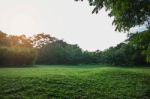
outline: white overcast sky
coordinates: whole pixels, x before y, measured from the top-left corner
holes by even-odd
[[[0,0],[0,30],[6,33],[11,34],[15,34],[19,35],[22,34],[31,35],[43,32],[51,35],[57,37],[55,38],[63,39],[67,42],[71,44],[78,44],[82,49],[92,51],[99,49],[99,50],[103,50],[110,47],[110,46],[114,46],[125,40],[127,38],[125,33],[121,33],[115,32],[115,28],[112,24],[112,18],[108,17],[107,12],[104,11],[106,10],[101,10],[99,14],[91,14],[93,8],[89,6],[87,0],[83,2],[76,2],[73,0]]]

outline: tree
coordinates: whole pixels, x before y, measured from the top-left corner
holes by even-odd
[[[129,40],[128,38],[129,44],[133,46],[137,53],[142,54],[140,55],[136,55],[139,56],[143,56],[143,59],[146,61],[150,63],[150,27],[148,30],[138,33],[133,33],[129,35]],[[141,58],[140,60],[142,60]]]
[[[8,35],[9,43],[10,48],[11,47],[15,47],[13,46],[18,47],[25,47],[32,48],[33,46],[32,47],[32,42],[30,38],[28,38],[24,35],[17,36],[15,35],[10,35],[9,37]]]
[[[116,30],[121,31],[129,31],[129,29],[136,26],[137,25],[142,25],[147,21],[149,24],[150,10],[150,0],[88,0],[90,5],[90,6],[94,6],[94,8],[92,12],[93,13],[97,13],[103,8],[105,8],[107,12],[108,10],[109,12],[108,16],[109,15],[111,17],[113,16],[114,18],[113,23],[116,27],[115,31]],[[77,1],[84,1],[82,0],[74,0]]]
[[[33,48],[31,40],[24,35],[19,36],[13,35],[7,35],[7,34],[0,31],[0,65],[14,65],[12,66],[17,65],[21,66],[26,65],[31,65],[35,63],[36,58],[37,54],[35,49]]]
[[[1,30],[0,33],[0,47],[8,45],[7,46],[9,45],[9,41],[6,33],[3,33]]]
[[[51,43],[57,40],[55,37],[51,37],[51,35],[42,33],[38,33],[40,34],[37,34],[32,37],[29,38],[33,41],[32,42],[33,47],[40,48],[47,44],[47,43]]]
[[[81,49],[76,45],[72,45],[67,43],[62,40],[58,40],[56,41],[51,43],[47,43],[47,44],[40,48],[39,48],[38,52],[37,63],[40,64],[76,64],[81,63],[82,53]]]
[[[147,55],[146,61],[150,63],[150,46],[149,46],[146,51]]]

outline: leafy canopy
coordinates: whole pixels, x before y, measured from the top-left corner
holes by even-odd
[[[142,25],[146,22],[150,23],[149,21],[150,19],[149,20],[150,14],[150,0],[88,0],[90,5],[90,6],[94,6],[94,8],[92,12],[93,13],[98,13],[99,11],[100,10],[105,7],[107,12],[108,10],[109,12],[108,16],[109,15],[111,18],[113,15],[114,19],[112,24],[116,26],[116,29],[114,30],[121,31],[129,31],[129,29],[136,26],[137,25]],[[74,0],[77,1],[84,1],[82,0]]]
[[[131,34],[129,35],[129,39],[128,40],[130,45],[134,46],[135,49],[139,51],[141,51],[142,55],[147,57],[146,58],[145,60],[150,63],[150,28],[147,30],[139,33]]]

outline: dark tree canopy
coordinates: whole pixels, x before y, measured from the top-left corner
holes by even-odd
[[[149,21],[150,13],[150,0],[88,0],[90,5],[90,6],[94,6],[94,8],[92,12],[93,13],[97,13],[103,8],[105,8],[107,12],[108,10],[109,12],[109,16],[112,17],[113,15],[114,19],[112,24],[116,26],[116,30],[119,31],[129,31],[129,29],[136,26],[137,25],[143,25],[144,23]],[[74,0],[77,1],[84,1],[82,0]]]

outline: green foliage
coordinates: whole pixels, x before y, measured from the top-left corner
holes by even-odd
[[[106,99],[149,99],[150,97],[150,83],[149,85],[150,79],[150,68],[126,68],[112,67],[89,65],[88,67],[87,65],[81,66],[57,66],[53,65],[55,66],[45,66],[25,68],[1,68],[0,71],[0,97],[1,99],[5,98],[22,99],[34,98],[43,99],[75,99],[73,98],[78,99],[82,98],[89,99],[99,99],[97,98]]]
[[[148,30],[140,33],[132,34],[130,34],[128,41],[127,39],[128,42],[120,47],[119,47],[121,44],[115,47],[111,47],[102,53],[100,59],[101,61],[98,62],[103,63],[125,65],[134,64],[138,65],[142,64],[146,64],[150,63],[150,54],[149,56],[150,50],[150,0],[88,0],[90,5],[90,6],[94,6],[92,13],[97,13],[103,8],[104,8],[109,12],[109,16],[114,18],[113,22],[112,24],[116,26],[116,30],[121,31],[128,31],[133,27],[142,25],[146,25]],[[74,0],[77,1],[84,1],[82,0]]]
[[[140,56],[143,56],[143,58],[141,58],[148,62],[150,62],[149,52],[150,44],[150,28],[149,30],[142,32],[134,34],[130,34],[129,37],[128,42],[129,40],[129,44],[133,46],[137,53],[138,51],[140,55],[141,54]]]
[[[122,43],[116,46],[117,47],[112,47],[108,49],[103,52],[103,56],[101,58],[103,59],[104,63],[106,63],[114,65],[129,65],[133,64],[132,61],[133,63],[131,55],[133,52],[134,51],[130,48],[132,47],[124,43]]]
[[[58,40],[57,38],[52,37],[48,34],[41,33],[28,38],[24,35],[19,36],[9,35],[6,34],[2,32],[0,32],[0,65],[29,65],[34,63],[39,64],[101,64],[122,65],[148,65],[150,62],[150,39],[149,41],[150,35],[150,30],[148,30],[143,32],[134,34],[131,33],[126,41],[126,42],[118,44],[116,47],[111,47],[104,51],[99,51],[99,50],[91,52],[87,51],[83,51],[78,45],[75,45],[69,44],[62,40]]]
[[[146,51],[147,54],[146,61],[150,63],[150,46],[149,46]]]
[[[149,61],[149,50],[147,49],[149,45],[149,41],[150,36],[148,31],[145,31],[145,32],[134,34],[130,34],[129,38],[126,42],[118,44],[116,47],[111,47],[104,51],[99,51],[99,50],[91,52],[87,51],[83,51],[76,45],[72,45],[65,42],[61,40],[56,40],[52,42],[47,43],[38,49],[38,53],[37,64],[102,64],[121,65],[147,65]]]
[[[75,64],[80,63],[80,61],[82,57],[82,52],[80,48],[76,45],[72,45],[68,44],[65,42],[61,40],[57,40],[57,41],[51,43],[47,43],[46,45],[42,47],[38,50],[38,54],[37,63],[42,64]]]
[[[21,66],[27,65],[31,65],[35,63],[35,60],[37,55],[36,50],[32,47],[32,43],[31,40],[24,35],[19,36],[11,35],[7,35],[6,33],[0,32],[0,64],[1,66],[5,65],[7,66],[14,65],[12,66],[19,65],[23,65]]]
[[[3,65],[8,66],[12,65],[10,66],[23,65],[21,66],[27,65],[31,65],[35,63],[36,55],[37,54],[35,50],[36,49],[26,48],[10,47],[0,47],[0,63],[1,67]]]
[[[41,48],[42,47],[48,43],[51,43],[57,40],[57,38],[53,37],[52,37],[48,34],[40,33],[35,35],[34,34],[31,38],[30,36],[30,40],[32,41],[32,46],[37,48]]]
[[[90,6],[94,6],[94,8],[92,12],[93,13],[97,13],[103,8],[105,8],[107,12],[108,10],[109,12],[109,16],[111,17],[113,16],[114,18],[113,23],[116,27],[116,30],[121,31],[129,31],[129,29],[136,26],[137,25],[142,25],[145,23],[143,22],[149,21],[150,13],[150,0],[88,0],[90,5]],[[77,1],[81,1],[79,0],[74,0]],[[84,0],[80,0],[82,1]]]

